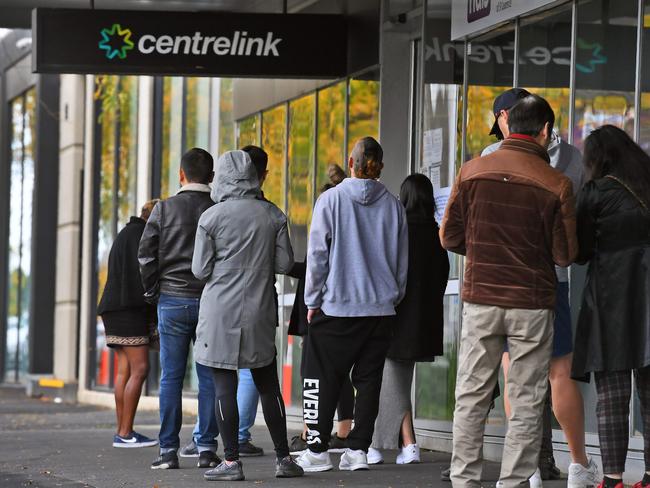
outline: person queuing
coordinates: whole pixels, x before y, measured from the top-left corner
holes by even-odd
[[[643,423],[645,474],[634,488],[647,488],[650,484],[650,309],[647,304],[650,293],[650,157],[622,130],[608,124],[590,133],[585,142],[584,159],[590,179],[579,195],[577,210],[577,226],[580,251],[577,262],[590,263],[577,328],[572,374],[575,379],[584,379],[595,372],[598,429],[604,476],[599,488],[623,488],[623,476],[629,440],[629,410],[633,372],[640,404]]]
[[[399,198],[406,209],[408,228],[408,277],[405,297],[397,307],[395,335],[390,346],[384,368],[379,405],[379,412],[376,422],[372,445],[368,453],[368,462],[375,465],[384,461],[379,449],[401,449],[396,460],[397,464],[420,463],[420,454],[415,437],[412,418],[411,389],[415,362],[429,362],[443,354],[443,300],[450,269],[448,255],[441,246],[438,233],[439,229],[434,217],[435,208],[433,187],[429,178],[421,174],[414,174],[407,177],[401,186]]]
[[[290,335],[302,337],[301,377],[304,378],[304,366],[306,362],[305,355],[307,351],[308,329],[307,318],[308,310],[304,300],[304,295],[306,268],[306,262],[296,262],[289,275],[298,280],[294,303],[289,323],[288,334]],[[344,379],[338,399],[337,412],[337,431],[331,436],[329,452],[343,452],[346,447],[347,437],[351,431],[354,412],[354,389],[348,375]],[[334,187],[346,178],[345,172],[339,165],[329,164],[328,173],[329,182],[324,185],[320,192],[320,194]],[[301,455],[308,447],[306,437],[308,425],[304,424],[304,429],[302,433],[293,437],[290,445],[291,455]]]
[[[556,297],[556,278],[553,265],[567,266],[572,263],[577,253],[572,185],[568,178],[550,167],[546,149],[550,142],[555,116],[547,101],[537,95],[528,95],[510,108],[508,123],[510,135],[493,154],[478,158],[463,165],[453,187],[440,231],[443,248],[466,256],[465,277],[463,284],[463,323],[457,373],[451,480],[454,487],[481,486],[483,436],[487,414],[498,375],[499,365],[505,344],[509,346],[510,368],[507,386],[511,406],[498,487],[509,488],[528,482],[538,467],[544,398],[546,394],[553,337],[553,320]]]
[[[204,284],[193,276],[191,267],[197,223],[202,213],[214,204],[210,198],[210,183],[213,178],[213,157],[203,149],[192,148],[182,156],[180,167],[180,188],[177,194],[157,204],[154,208],[144,230],[139,247],[138,256],[145,298],[158,303],[158,325],[160,337],[160,365],[162,370],[159,393],[161,427],[159,435],[160,455],[151,465],[151,469],[177,469],[179,465],[177,452],[180,444],[179,435],[182,423],[182,391],[190,345],[195,340],[199,308],[199,300]],[[196,362],[199,390],[198,394],[200,433],[197,442],[199,453],[198,467],[205,468],[217,465],[220,461],[216,453],[215,437],[219,434],[214,411],[214,387],[210,370]]]
[[[351,373],[352,383],[357,391],[353,428],[347,438],[347,447],[340,460],[339,470],[368,469],[367,450],[371,443],[377,411],[385,357],[390,345],[396,308],[405,294],[408,266],[408,230],[405,210],[401,203],[378,181],[383,167],[383,151],[376,139],[365,137],[356,142],[349,159],[350,177],[319,197],[314,208],[306,261],[307,265],[305,291],[309,328],[303,383],[303,417],[308,427],[307,438],[308,449],[296,460],[307,472],[326,471],[333,468],[328,451],[336,403],[345,377]]]
[[[214,407],[224,447],[225,460],[204,474],[205,479],[211,481],[236,481],[245,479],[239,455],[238,429],[239,419],[237,400],[237,369],[249,368],[260,396],[265,419],[273,440],[277,458],[275,476],[280,477],[299,477],[304,473],[289,455],[285,411],[277,374],[275,340],[277,320],[277,304],[273,293],[275,273],[287,273],[293,265],[293,253],[287,230],[286,216],[274,205],[262,198],[257,173],[249,155],[243,151],[230,151],[220,157],[217,164],[217,180],[211,195],[215,205],[205,211],[198,222],[191,270],[197,279],[207,282],[202,294],[194,356],[198,364],[211,369],[216,393]]]
[[[109,252],[107,280],[97,311],[101,318],[104,326],[107,346],[115,350],[117,355],[117,371],[114,388],[117,422],[117,432],[113,439],[113,448],[134,448],[155,446],[158,442],[134,431],[133,424],[143,385],[148,373],[149,367],[148,355],[150,346],[156,346],[156,308],[145,301],[137,257],[139,244],[146,222],[158,200],[151,200],[143,206],[139,217],[133,216],[126,225],[118,234]]]
[[[559,470],[555,467],[552,442],[551,407],[566,437],[572,461],[568,469],[568,483],[571,488],[582,488],[597,485],[598,469],[594,461],[587,456],[585,445],[584,408],[582,395],[576,383],[571,377],[573,342],[571,315],[569,301],[569,268],[556,266],[557,285],[552,356],[549,375],[550,385],[548,400],[545,405],[544,414],[542,444],[540,455],[539,469],[531,480],[531,488],[540,488],[542,479],[559,478]],[[551,166],[569,178],[572,182],[574,195],[580,190],[585,180],[584,164],[579,150],[561,139],[556,131],[552,131],[549,145],[547,150]],[[490,133],[496,136],[499,141],[483,150],[483,156],[493,153],[501,147],[501,141],[510,135],[508,124],[510,108],[520,99],[531,94],[521,88],[514,88],[506,91],[494,100],[495,123]],[[509,352],[503,354],[502,365],[506,384],[509,371]],[[506,417],[510,415],[510,406],[507,388],[504,392],[504,402]]]

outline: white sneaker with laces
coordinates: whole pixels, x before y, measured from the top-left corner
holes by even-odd
[[[599,483],[599,471],[597,466],[594,462],[592,458],[588,457],[588,466],[585,467],[578,463],[572,463],[569,465],[568,474],[567,488],[584,488],[592,486],[596,487]]]
[[[342,471],[348,471],[365,470],[369,469],[367,457],[366,453],[362,450],[354,450],[347,448],[341,457],[339,465],[339,469]]]
[[[396,464],[400,465],[407,464],[415,464],[420,463],[420,450],[417,444],[413,444],[402,447],[402,448],[396,459]]]
[[[333,469],[330,456],[328,452],[319,453],[315,453],[307,449],[294,461],[306,472],[321,472],[328,471]]]
[[[368,449],[367,458],[367,462],[369,465],[373,465],[382,464],[384,461],[382,453],[377,449],[371,447],[371,448]]]
[[[541,473],[539,468],[537,468],[535,472],[531,477],[529,480],[530,488],[542,488],[543,484],[542,482]]]

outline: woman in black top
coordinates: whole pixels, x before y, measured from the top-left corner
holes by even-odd
[[[629,407],[632,385],[632,372],[636,377],[636,387],[640,402],[644,428],[645,470],[650,473],[650,189],[650,157],[622,130],[608,124],[593,131],[585,142],[584,160],[591,177],[579,195],[577,210],[577,231],[580,249],[578,263],[590,263],[576,332],[572,374],[575,379],[586,379],[594,372],[598,400],[596,409],[603,466],[605,477],[600,487],[621,488],[629,438]],[[650,484],[650,475],[646,474],[635,488],[647,488]]]
[[[147,376],[149,368],[148,353],[151,341],[155,339],[156,310],[154,306],[145,302],[138,261],[138,247],[146,222],[157,200],[147,202],[143,207],[140,217],[132,217],[125,227],[121,230],[113,243],[109,256],[107,281],[97,311],[104,325],[107,346],[115,350],[117,355],[117,373],[114,386],[117,420],[117,432],[113,440],[113,447],[123,448],[146,447],[157,445],[157,441],[133,431],[133,423],[143,384]]]

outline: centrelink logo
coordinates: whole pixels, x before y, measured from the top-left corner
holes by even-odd
[[[98,48],[107,52],[105,54],[108,59],[126,59],[128,51],[135,49],[138,53],[146,55],[155,53],[163,55],[174,54],[179,54],[201,56],[214,55],[279,57],[278,45],[282,42],[282,38],[276,38],[273,32],[267,32],[265,37],[248,37],[248,31],[236,31],[230,36],[209,36],[196,31],[193,36],[185,35],[163,35],[157,36],[146,34],[137,39],[137,44],[131,40],[132,32],[127,28],[122,28],[120,24],[114,24],[109,28],[105,28],[100,31],[101,37]]]

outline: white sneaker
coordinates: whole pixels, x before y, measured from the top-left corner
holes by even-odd
[[[367,457],[367,461],[369,465],[372,465],[383,464],[384,461],[382,453],[377,449],[371,447],[371,448],[368,449]]]
[[[417,444],[411,444],[403,447],[398,455],[396,459],[396,464],[401,465],[405,464],[420,463],[420,450]]]
[[[307,449],[294,461],[306,472],[320,472],[332,470],[333,466],[328,452],[319,453],[315,453]]]
[[[354,450],[347,448],[341,457],[339,465],[339,469],[342,471],[348,471],[365,470],[369,469],[367,457],[366,453],[362,450]]]
[[[588,458],[588,466],[585,467],[578,463],[572,463],[569,465],[568,474],[567,488],[583,488],[599,485],[599,471],[597,466],[594,462],[592,458]]]
[[[537,468],[535,472],[531,477],[529,480],[530,488],[542,488],[543,484],[542,482],[541,473],[539,468]]]

